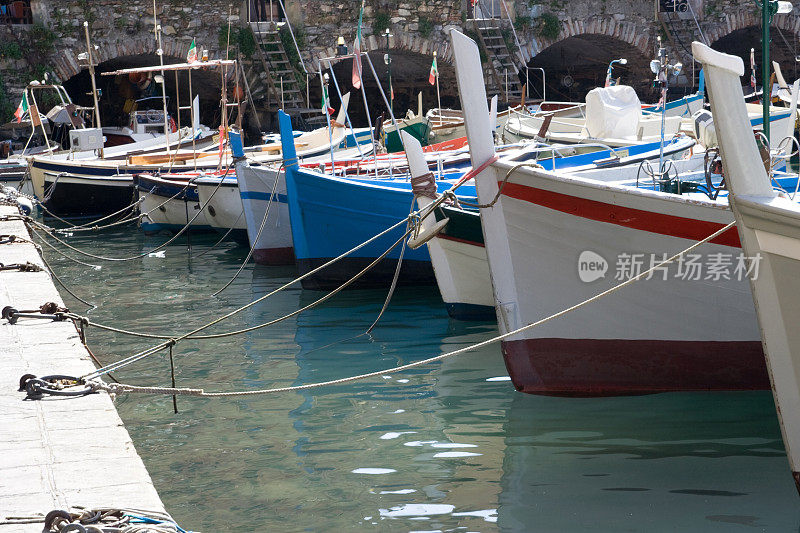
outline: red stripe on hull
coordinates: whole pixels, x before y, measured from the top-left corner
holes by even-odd
[[[295,263],[295,259],[293,247],[284,247],[282,248],[258,249],[253,250],[253,257],[255,262],[259,264],[270,265],[287,265]]]
[[[436,236],[441,239],[457,242],[483,248],[485,247],[484,243],[463,239],[441,233]]]
[[[514,183],[508,182],[502,190],[503,195],[580,217],[630,228],[690,240],[699,241],[722,228],[724,224],[681,217],[614,205]],[[732,247],[741,248],[737,229],[733,227],[710,242]]]
[[[675,391],[763,390],[771,388],[760,341],[684,341],[575,339],[542,338],[502,342],[502,349],[506,365],[515,387],[522,392],[542,395],[587,397],[644,394]]]

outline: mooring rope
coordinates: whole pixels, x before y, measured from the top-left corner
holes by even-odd
[[[239,222],[244,214],[244,210],[242,210],[231,226],[222,236],[222,237],[211,246],[202,252],[198,254],[191,256],[191,259],[196,259],[205,255],[213,250],[225,240],[236,228],[236,226]]]
[[[133,256],[118,258],[108,257],[90,253],[75,247],[54,235],[52,228],[42,224],[29,217],[26,219],[26,227],[30,224],[36,225],[46,234],[64,246],[80,254],[94,259],[111,262],[124,262],[139,259],[147,256],[166,247],[179,238],[203,212],[221,186],[222,180],[220,181],[212,192],[207,201],[203,203],[197,213],[170,239],[158,246],[152,249]],[[230,164],[226,169],[223,180],[231,168]]]
[[[242,333],[270,325],[268,323],[241,330],[212,335],[200,336],[196,334],[267,299],[275,294],[304,279],[317,273],[392,231],[407,221],[407,219],[402,219],[393,225],[360,244],[354,247],[337,257],[260,297],[228,313],[185,334],[177,336],[167,336],[131,331],[91,322],[87,317],[75,315],[68,318],[79,320],[87,326],[94,326],[104,330],[145,338],[163,339],[168,341],[132,355],[114,364],[133,362],[163,349],[181,340],[190,339],[218,338]],[[107,366],[81,377],[85,379],[101,375],[109,371]],[[377,263],[376,259],[368,268]],[[401,242],[399,240],[392,248]]]
[[[612,294],[634,283],[651,274],[665,265],[673,262],[698,247],[714,239],[735,226],[734,221],[692,245],[631,278],[570,307],[537,321],[478,343],[436,356],[404,365],[378,371],[338,379],[293,386],[243,391],[208,392],[199,388],[183,388],[140,386],[116,383],[110,384],[94,379],[85,382],[96,391],[103,390],[112,394],[129,393],[139,393],[165,395],[178,395],[208,397],[235,397],[261,395],[305,390],[347,383],[398,372],[436,362],[484,347],[525,331],[535,328]]]
[[[262,220],[255,238],[253,241],[254,245],[250,247],[247,255],[232,278],[222,287],[211,295],[213,296],[217,296],[233,283],[238,277],[252,256],[258,243],[269,216],[271,206],[275,197],[280,176],[280,172],[284,167],[284,163],[283,161],[275,172],[275,178],[266,209],[265,214]]]

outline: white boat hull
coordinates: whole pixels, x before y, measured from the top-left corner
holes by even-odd
[[[246,162],[239,162],[237,166],[237,177],[239,184],[239,192],[243,208],[248,237],[255,262],[263,264],[292,264],[294,260],[294,251],[291,230],[284,172],[272,167],[262,166],[252,166]],[[275,186],[275,195],[271,195]],[[278,180],[276,187],[274,181]]]

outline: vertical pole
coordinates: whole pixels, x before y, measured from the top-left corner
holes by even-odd
[[[159,57],[161,68],[162,66],[161,75],[162,102],[163,108],[164,130],[167,156],[170,157],[170,143],[167,113],[165,72],[163,69],[164,64],[162,43],[161,28],[157,21],[157,11],[156,0],[153,0],[154,22],[154,31],[157,41],[157,54]]]
[[[439,125],[442,126],[442,118],[443,112],[440,97],[439,77],[438,66],[437,62],[437,68],[435,74],[436,87],[437,95],[437,100],[439,111]],[[435,50],[433,53],[435,61],[437,53]]]
[[[329,139],[329,145],[331,160],[331,174],[335,173],[335,167],[334,150],[332,140],[332,131],[330,115],[328,111],[329,107],[329,96],[327,90],[327,84],[324,79],[322,68],[322,63],[320,60],[319,65],[319,73],[322,92],[323,103],[323,108],[322,110],[326,118],[327,128]]]
[[[85,34],[88,56],[90,79],[91,77],[93,99],[95,111],[96,127],[102,131],[102,127],[100,118],[99,107],[95,77],[93,54],[89,36],[89,25],[87,20],[84,23]],[[103,158],[103,148],[100,148],[100,157]],[[49,146],[49,140],[48,143],[48,147],[52,155],[52,150]],[[47,140],[46,135],[45,138]]]
[[[197,170],[197,163],[196,140],[196,133],[194,127],[195,123],[194,108],[194,99],[192,87],[192,70],[188,70],[188,75],[189,96],[190,106],[190,113],[192,133],[192,146],[193,158],[194,170]]]
[[[175,75],[176,97],[176,116],[177,128],[180,133],[181,127],[181,118],[180,99],[179,92],[180,94],[179,85],[179,71],[175,69]]]
[[[386,30],[387,48],[387,59],[388,75],[390,98],[390,114],[393,113],[393,95],[394,97],[392,82],[391,64],[390,45],[390,34],[388,29]]]
[[[224,143],[224,139],[227,132],[228,123],[227,120],[227,90],[225,76],[225,67],[220,68],[222,93],[221,96],[221,107],[222,113],[221,113],[220,136],[220,146],[222,147]],[[223,164],[224,150],[220,150],[219,168],[221,169]]]
[[[771,95],[771,87],[768,87],[770,75],[769,50],[769,41],[772,0],[761,0],[762,18],[762,90],[763,122],[763,131],[769,143],[770,136],[769,110]]]

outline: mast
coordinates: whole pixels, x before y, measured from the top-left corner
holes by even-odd
[[[89,30],[89,25],[88,21],[84,21],[85,37],[87,49],[89,70],[92,86],[92,92],[94,104],[96,127],[102,131],[102,127],[101,123],[95,76],[94,63],[92,48],[90,41]],[[100,148],[100,157],[104,157],[103,148]]]
[[[167,155],[170,156],[170,148],[169,129],[167,112],[165,72],[162,67],[161,72],[161,84],[162,94],[163,114],[164,124],[165,146]],[[159,56],[160,66],[164,66],[162,42],[161,28],[157,21],[157,11],[156,0],[153,0],[154,22],[154,32],[157,43],[157,55]]]

